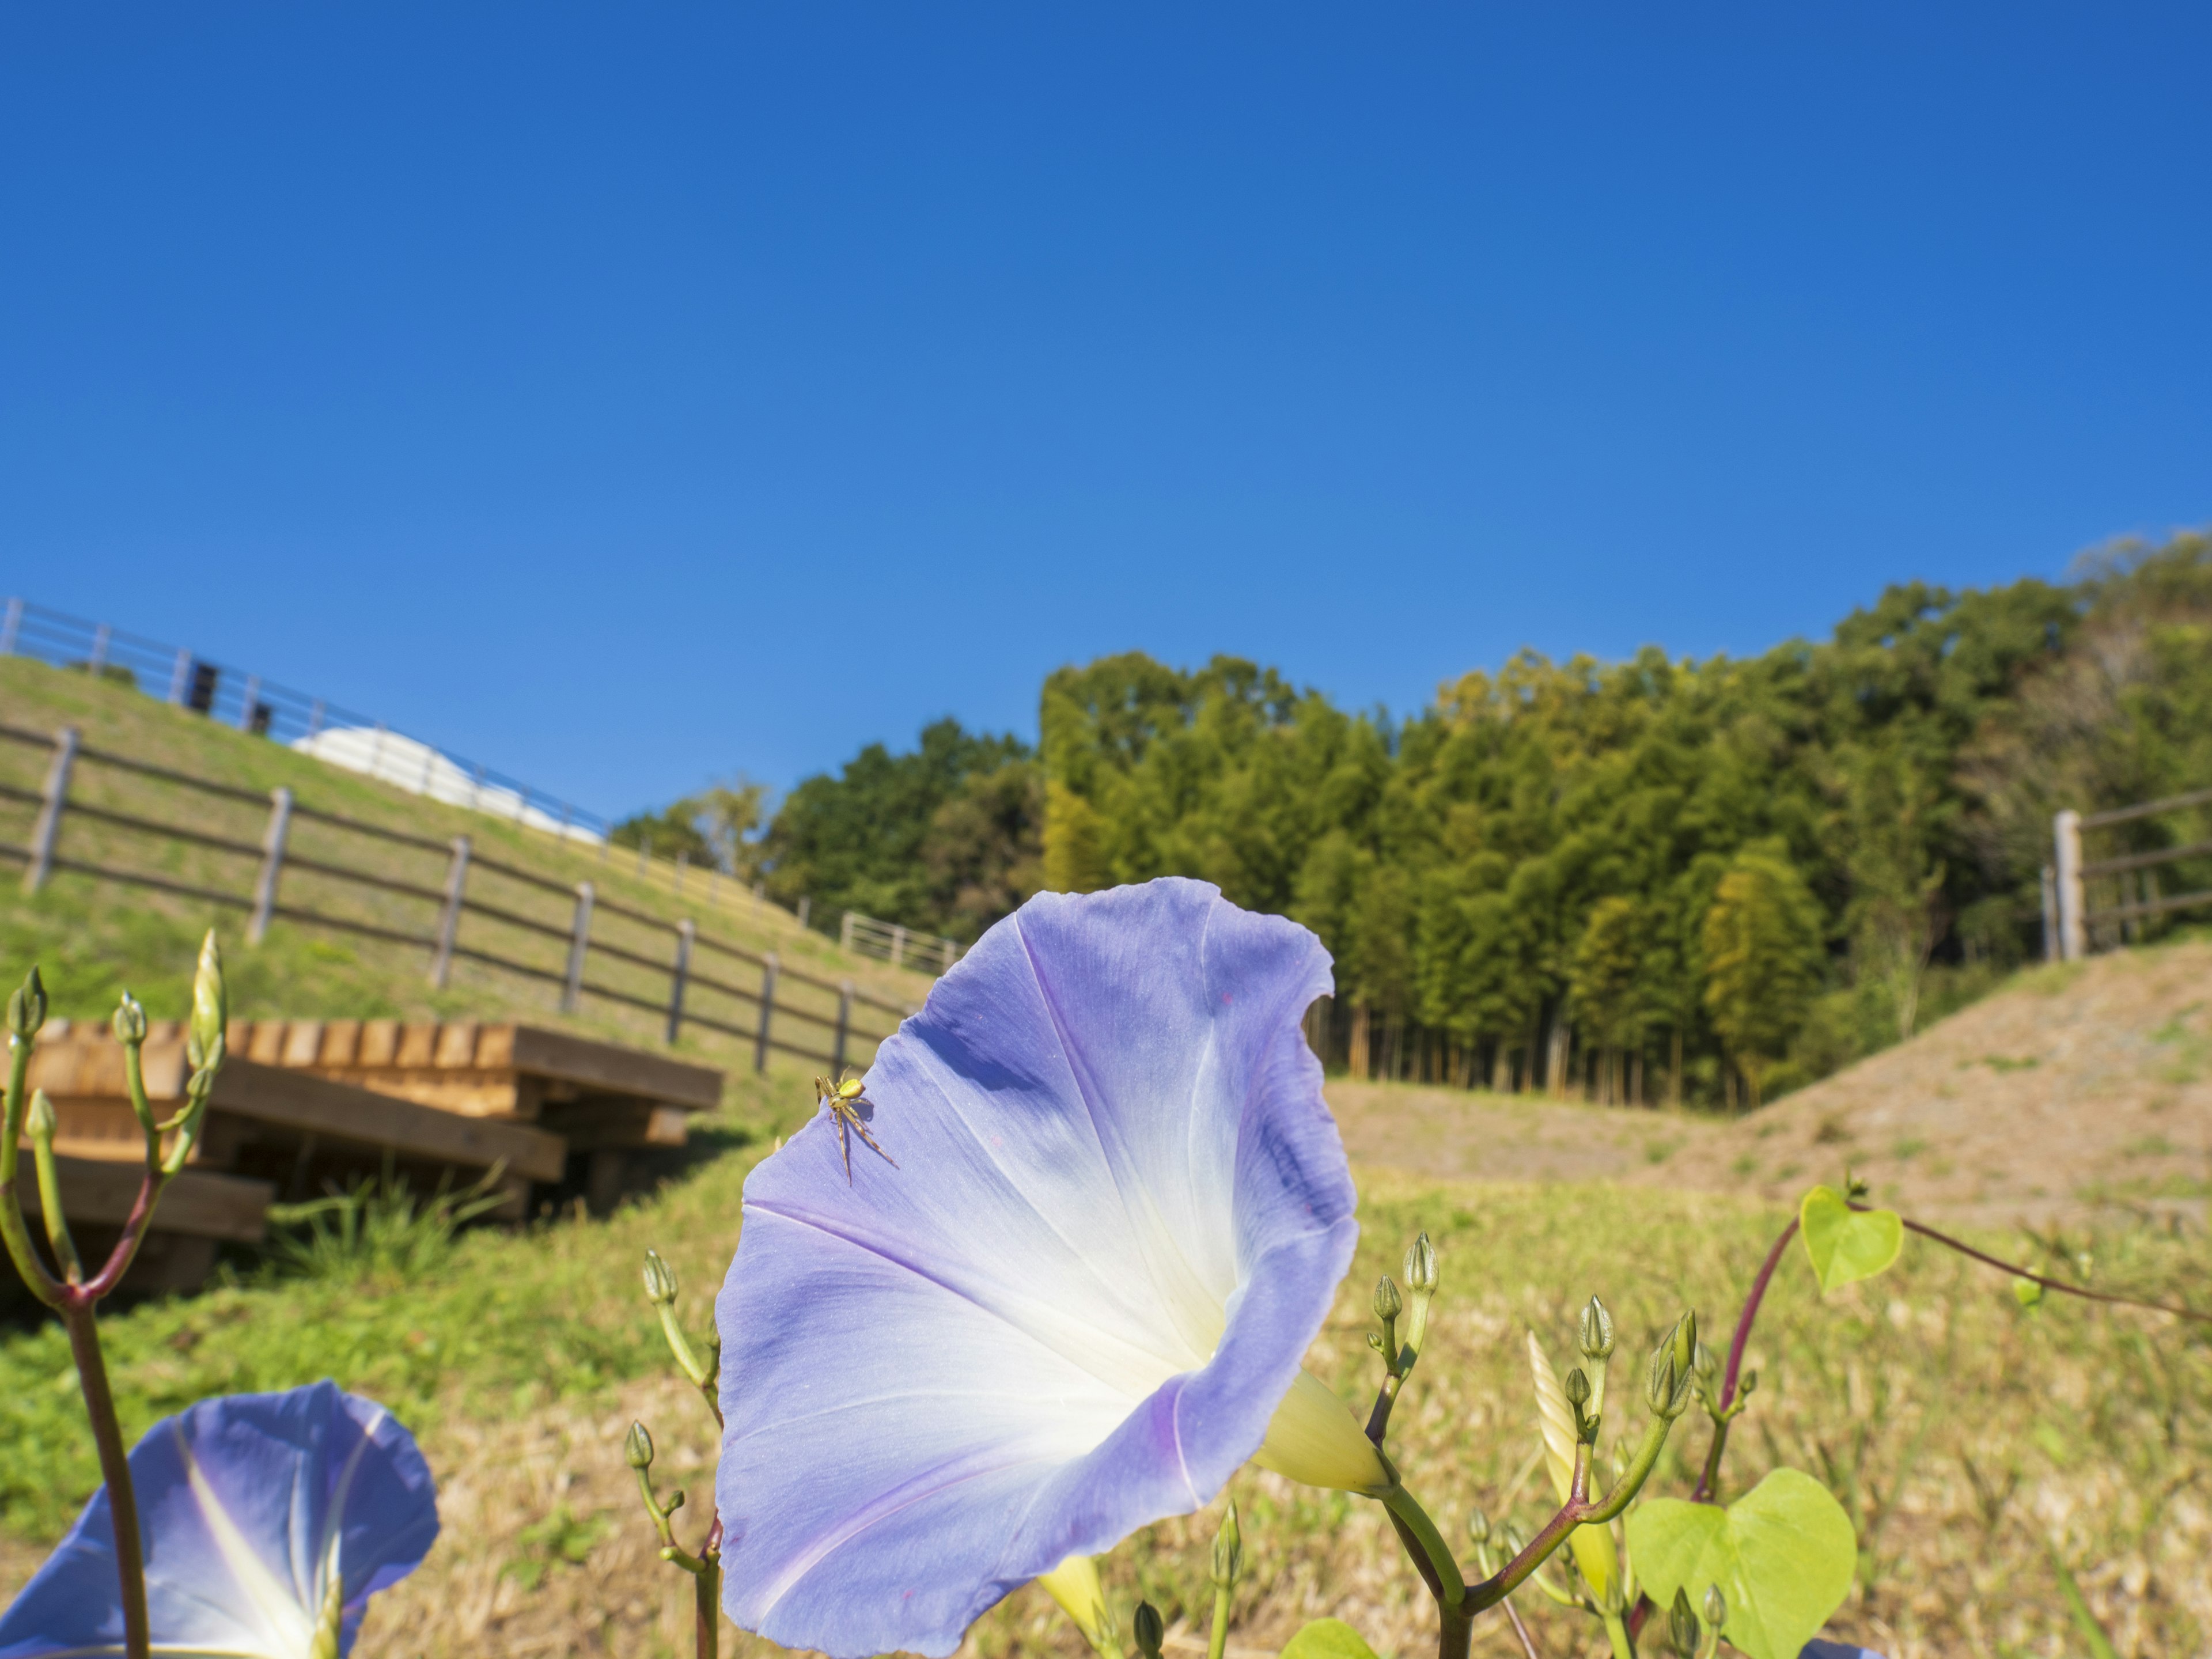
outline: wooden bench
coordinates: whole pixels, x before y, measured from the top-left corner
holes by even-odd
[[[723,1088],[722,1073],[657,1054],[521,1024],[475,1021],[338,1020],[234,1021],[226,1036],[230,1054],[252,1062],[316,1075],[468,1118],[531,1124],[559,1135],[568,1151],[586,1155],[586,1194],[592,1209],[605,1212],[619,1194],[635,1152],[685,1146],[691,1116],[717,1108]]]

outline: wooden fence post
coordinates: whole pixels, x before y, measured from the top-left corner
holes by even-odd
[[[260,678],[258,675],[249,675],[244,691],[238,726],[240,731],[250,731],[252,727],[253,711],[259,696]]]
[[[2055,862],[2060,958],[2066,961],[2080,960],[2087,954],[2079,811],[2069,809],[2057,812],[2054,820]]]
[[[50,872],[75,761],[82,740],[78,727],[64,726],[56,738],[40,809],[33,828],[29,848],[29,859],[23,881],[23,890],[27,894],[38,892]]]
[[[471,837],[463,834],[453,838],[431,975],[432,983],[436,988],[444,989],[448,983],[452,957],[463,907],[465,882],[471,854]]]
[[[574,1013],[580,1003],[595,895],[592,884],[587,881],[578,884],[569,949],[560,1009],[562,1013]]]
[[[796,913],[799,924],[803,929],[808,926],[811,911],[811,895],[802,895],[799,898]]]
[[[2059,931],[2057,908],[2056,873],[2053,866],[2047,864],[2041,870],[2040,890],[2042,927],[2042,957],[2046,963],[2059,961]]]
[[[837,1022],[835,1029],[831,1064],[831,1081],[838,1081],[845,1067],[854,992],[854,983],[848,979],[841,981]]]
[[[176,653],[167,701],[171,706],[182,707],[192,660],[189,650],[180,647]]]
[[[891,965],[896,968],[902,966],[902,961],[907,939],[907,931],[903,925],[894,925],[890,960]]]
[[[854,929],[854,914],[848,909],[843,913],[841,924],[840,939],[841,948],[849,952],[852,949],[852,939]]]
[[[665,1038],[666,1043],[672,1046],[677,1042],[681,1029],[684,1001],[687,985],[696,930],[695,923],[688,917],[678,923],[676,957],[672,975],[672,985]]]
[[[779,974],[779,962],[775,953],[771,952],[764,958],[760,1000],[760,1012],[756,1046],[755,1067],[757,1073],[765,1072],[769,1048],[771,1021]]]
[[[275,908],[293,806],[293,794],[288,787],[279,787],[271,791],[271,810],[263,843],[263,858],[255,888],[254,904],[247,935],[248,945],[259,945],[265,936]]]
[[[0,657],[15,654],[23,611],[23,600],[19,597],[11,597],[7,603],[4,621],[0,621]]]

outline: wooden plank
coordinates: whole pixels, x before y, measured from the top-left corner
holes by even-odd
[[[319,1060],[322,1036],[322,1021],[298,1020],[288,1022],[282,1048],[282,1063],[287,1066],[298,1067],[313,1066]]]
[[[317,1063],[325,1066],[343,1066],[354,1064],[357,1054],[362,1034],[362,1021],[349,1019],[324,1021],[322,1045]]]
[[[512,1073],[441,1068],[369,1068],[316,1067],[317,1074],[373,1091],[471,1116],[506,1117],[526,1121],[536,1117],[546,1087],[540,1079],[520,1078]]]
[[[530,1127],[489,1118],[465,1116],[315,1076],[246,1061],[232,1061],[219,1074],[210,1106],[255,1122],[316,1135],[318,1139],[368,1147],[433,1162],[483,1168],[503,1159],[512,1171],[535,1180],[556,1181],[564,1171],[566,1148],[559,1137]]]
[[[374,1019],[363,1022],[357,1061],[363,1066],[388,1066],[394,1062],[398,1048],[400,1027],[398,1020]]]
[[[251,1043],[235,1051],[235,1057],[266,1066],[276,1066],[282,1062],[285,1033],[285,1022],[275,1020],[253,1021]]]
[[[546,1106],[540,1121],[543,1126],[560,1134],[571,1151],[683,1146],[687,1143],[690,1115],[686,1109],[644,1102],[611,1100],[602,1097]]]
[[[475,1065],[478,1026],[476,1021],[463,1020],[447,1023],[439,1028],[433,1063],[440,1067],[470,1067]]]
[[[720,1071],[541,1028],[520,1025],[513,1029],[513,1064],[520,1072],[568,1080],[617,1093],[635,1096],[698,1110],[710,1110],[720,1104],[723,1079]]]
[[[438,1030],[437,1024],[430,1022],[408,1022],[401,1025],[398,1048],[392,1063],[404,1067],[422,1067],[434,1064]]]
[[[163,1193],[154,1216],[153,1231],[248,1243],[258,1242],[265,1233],[265,1212],[275,1194],[272,1183],[228,1175],[189,1169],[174,1176]],[[121,1226],[130,1215],[143,1179],[143,1164],[57,1157],[64,1210],[73,1224]],[[35,1182],[21,1183],[26,1212],[34,1217],[41,1214]]]

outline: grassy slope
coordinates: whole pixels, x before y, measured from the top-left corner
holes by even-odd
[[[60,1016],[104,1018],[127,982],[158,1017],[183,1007],[199,934],[214,924],[226,940],[234,1012],[244,1017],[520,1017],[622,1042],[658,1043],[657,1017],[587,998],[580,1017],[560,1017],[553,988],[462,961],[446,992],[429,987],[422,950],[278,921],[261,947],[244,947],[242,913],[64,872],[33,898],[21,895],[9,866],[0,866],[0,976],[40,962]],[[289,784],[302,804],[423,836],[471,836],[479,852],[567,884],[589,878],[606,896],[667,919],[698,915],[702,933],[754,951],[776,950],[792,964],[825,977],[847,977],[900,1004],[919,1004],[929,980],[845,953],[773,907],[702,908],[696,884],[686,904],[623,861],[559,844],[544,834],[420,798],[179,711],[122,687],[20,659],[0,659],[0,723],[42,732],[76,723],[88,744],[256,791]],[[65,817],[62,853],[242,894],[251,892],[253,864],[230,854],[153,844],[144,836]],[[71,796],[258,843],[265,816],[261,808],[189,795],[84,765]],[[297,872],[287,874],[283,901],[422,934],[433,926],[434,907]],[[293,854],[340,858],[434,890],[444,881],[444,856],[365,840],[295,820]],[[558,970],[562,945],[471,917],[460,941]],[[566,902],[482,872],[471,879],[471,895],[566,927]],[[678,1052],[734,1070],[750,1060],[748,1043],[690,1026]],[[602,914],[593,938],[665,960],[670,935]],[[665,997],[666,980],[595,957],[591,977],[653,999]],[[36,789],[44,772],[43,753],[0,742],[0,781]],[[20,846],[27,836],[31,809],[0,802],[0,839]],[[750,986],[752,973],[701,954],[698,969]],[[736,1022],[733,1009],[695,991],[693,1008]],[[786,1002],[823,1000],[786,981]]]
[[[430,1562],[372,1614],[362,1654],[670,1653],[682,1640],[682,1584],[651,1558],[619,1441],[632,1413],[650,1417],[669,1473],[702,1500],[712,1447],[694,1402],[673,1389],[635,1279],[643,1248],[660,1247],[683,1273],[695,1329],[734,1245],[741,1181],[766,1145],[734,1134],[665,1190],[603,1222],[568,1218],[517,1233],[477,1232],[422,1274],[243,1285],[122,1313],[107,1324],[119,1395],[131,1429],[208,1391],[283,1387],[327,1374],[383,1400],[420,1431],[441,1484],[447,1529]],[[2200,1652],[2212,1638],[2212,1591],[2201,1566],[2212,1546],[2212,1349],[2158,1319],[2055,1305],[2026,1316],[1995,1278],[1916,1246],[1892,1277],[1820,1300],[1793,1257],[1753,1347],[1763,1385],[1730,1455],[1742,1485],[1777,1462],[1812,1468],[1846,1497],[1867,1542],[1863,1586],[1838,1624],[1893,1656],[2057,1650],[2072,1638],[2042,1552],[2062,1547],[2126,1652]],[[1517,1479],[1534,1443],[1521,1332],[1533,1323],[1561,1357],[1582,1297],[1605,1293],[1632,1353],[1684,1303],[1722,1327],[1784,1212],[1758,1200],[1585,1182],[1486,1184],[1364,1170],[1362,1251],[1311,1363],[1355,1398],[1366,1389],[1364,1290],[1424,1225],[1443,1248],[1447,1289],[1428,1355],[1393,1428],[1401,1464],[1456,1536],[1470,1503],[1532,1522],[1536,1488]],[[1240,1600],[1237,1644],[1263,1651],[1316,1612],[1342,1611],[1389,1652],[1420,1650],[1421,1595],[1374,1509],[1249,1473],[1239,1478],[1258,1586]],[[64,1348],[47,1329],[0,1342],[0,1580],[25,1572],[94,1482]],[[0,943],[33,943],[64,968],[63,1008],[95,1013],[120,975],[173,996],[199,919],[62,884],[52,898],[0,909]],[[261,953],[236,952],[242,1012],[353,1012],[381,995],[400,1013],[432,1011],[418,960],[387,962],[366,949],[343,961],[281,927]],[[1176,1615],[1199,1609],[1208,1517],[1164,1522],[1117,1553],[1109,1574],[1123,1597],[1141,1590]],[[2099,1279],[2158,1294],[2203,1294],[2202,1239],[2138,1228],[2100,1241]],[[1036,1596],[1023,1592],[977,1627],[974,1650],[1079,1652]],[[804,1077],[734,1073],[734,1120],[787,1125],[808,1108]],[[1589,1645],[1582,1628],[1529,1596],[1545,1652]],[[210,732],[258,766],[306,765],[266,746]],[[501,987],[463,983],[453,1006],[494,1012]],[[1512,1651],[1492,1623],[1478,1651]],[[1681,1491],[1686,1471],[1670,1462],[1661,1485]],[[1677,1444],[1695,1456],[1704,1438],[1693,1424]]]

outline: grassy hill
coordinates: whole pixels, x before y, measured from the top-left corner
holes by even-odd
[[[63,872],[34,897],[0,881],[0,975],[41,963],[59,1016],[104,1018],[127,984],[153,1009],[182,1006],[200,933],[216,925],[225,942],[234,1012],[241,1017],[520,1017],[615,1041],[659,1045],[662,1023],[653,1013],[589,997],[573,1018],[557,1012],[557,987],[460,960],[446,990],[431,988],[424,950],[278,920],[262,945],[247,947],[242,911]],[[419,837],[471,836],[480,859],[490,857],[564,886],[589,878],[606,898],[665,921],[651,928],[600,910],[592,940],[665,962],[675,921],[690,915],[705,934],[755,951],[776,951],[788,964],[827,979],[845,978],[901,1006],[919,1006],[930,980],[845,952],[779,908],[724,891],[712,906],[698,872],[685,897],[670,892],[665,871],[640,876],[633,854],[561,842],[544,832],[416,796],[145,697],[125,686],[21,659],[0,659],[0,724],[46,732],[75,724],[87,745],[258,793],[289,785],[301,805]],[[295,817],[283,901],[419,937],[432,929],[435,902],[376,890],[298,867],[308,860],[349,863],[435,893],[445,879],[445,854],[343,832]],[[150,871],[170,880],[246,896],[252,891],[256,861],[228,852],[168,842],[79,816],[64,817],[61,853],[85,861]],[[207,835],[258,844],[267,809],[195,793],[81,763],[70,797]],[[559,940],[471,916],[461,939],[556,974],[564,957]],[[565,927],[567,902],[479,868],[471,874],[471,896]],[[744,1075],[750,1044],[691,1025],[677,1052]],[[653,1001],[666,997],[666,978],[595,956],[591,977]],[[0,783],[36,792],[47,762],[41,750],[0,742]],[[33,807],[0,801],[0,842],[21,847],[28,838]],[[832,1007],[835,999],[786,983],[781,1000]],[[699,993],[696,1007],[743,1024]],[[750,989],[757,976],[714,967]],[[771,1065],[803,1074],[805,1063],[776,1058]]]
[[[2111,1164],[2153,1118],[2172,1147],[2196,1146],[2205,1109],[2193,1075],[2203,1008],[2188,1000],[2212,952],[2194,945],[2026,979],[1906,1046],[1738,1125],[1391,1085],[1331,1085],[1362,1191],[1360,1254],[1309,1362],[1353,1399],[1372,1390],[1366,1290],[1425,1226],[1442,1249],[1445,1286],[1429,1350],[1393,1425],[1401,1463],[1455,1537],[1473,1504],[1530,1527],[1540,1505],[1522,1332],[1563,1356],[1583,1297],[1604,1294],[1632,1352],[1687,1304],[1723,1328],[1788,1211],[1773,1200],[1850,1157],[1909,1201],[1941,1197],[1934,1133],[1881,1115],[1904,1101],[2028,1141],[1999,1107],[2047,1090]],[[128,1430],[210,1392],[286,1387],[326,1375],[382,1401],[418,1431],[440,1484],[445,1531],[424,1569],[375,1605],[357,1653],[495,1658],[688,1652],[688,1583],[654,1559],[620,1441],[633,1416],[650,1422],[668,1479],[690,1487],[685,1536],[697,1536],[714,1451],[710,1422],[672,1381],[636,1273],[648,1244],[677,1266],[695,1330],[735,1247],[744,1176],[810,1108],[804,1066],[778,1063],[762,1079],[733,1066],[733,1132],[608,1218],[568,1215],[441,1244],[416,1237],[302,1273],[248,1268],[202,1296],[125,1310],[107,1323],[112,1367]],[[1784,1262],[1750,1352],[1762,1386],[1731,1447],[1735,1490],[1780,1463],[1813,1471],[1843,1497],[1863,1540],[1860,1584],[1833,1626],[1899,1659],[2079,1650],[2048,1552],[2066,1559],[2123,1654],[2199,1652],[2212,1640],[2212,1346],[2160,1317],[2054,1303],[2024,1314],[2002,1278],[1915,1244],[1891,1276],[1822,1298],[1797,1255]],[[1387,1653],[1418,1653],[1428,1641],[1425,1599],[1376,1509],[1249,1470],[1237,1480],[1255,1577],[1239,1599],[1231,1654],[1271,1653],[1304,1618],[1340,1612]],[[578,868],[578,855],[342,774],[75,675],[0,663],[0,718],[19,725],[80,720],[94,744],[163,745],[175,764],[452,834],[465,829],[549,870]],[[161,1014],[176,1009],[201,913],[64,877],[34,901],[0,896],[0,950],[48,962],[61,1012],[98,1014],[126,975]],[[26,1575],[96,1482],[64,1346],[51,1328],[0,1335],[0,1594]],[[431,992],[421,953],[276,928],[259,951],[233,950],[241,1014],[551,1012],[535,991],[488,975]],[[2092,1250],[2098,1283],[2165,1297],[2204,1295],[2203,1237],[2180,1208],[2148,1227],[2106,1206],[2063,1242],[2067,1260]],[[1108,1577],[1123,1609],[1141,1592],[1180,1622],[1202,1613],[1207,1515],[1159,1525],[1115,1554]],[[1023,1591],[979,1625],[965,1652],[1082,1654],[1040,1595]],[[1589,1628],[1528,1595],[1523,1610],[1545,1654],[1589,1651]],[[911,994],[921,986],[783,931],[761,939]],[[1683,1492],[1705,1433],[1692,1417],[1679,1431],[1654,1491]],[[588,1013],[579,1030],[650,1039],[625,1017]],[[1485,1621],[1477,1653],[1517,1654],[1505,1626]],[[728,1066],[733,1057],[702,1034],[685,1049]],[[2164,1152],[2140,1164],[2157,1196]],[[1955,1170],[1978,1154],[1943,1143]],[[2015,1254],[2017,1234],[1975,1234]],[[733,1634],[725,1651],[768,1650]]]

